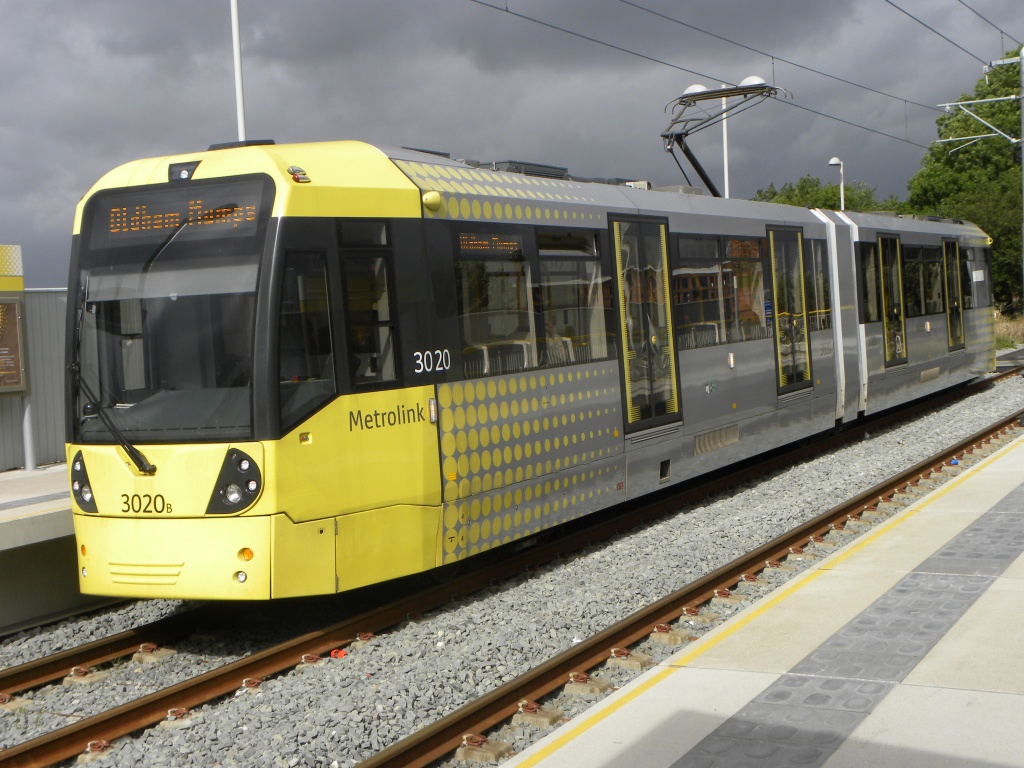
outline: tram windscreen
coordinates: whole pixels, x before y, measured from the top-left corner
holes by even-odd
[[[113,442],[115,438],[95,410],[102,408],[129,441],[144,443],[240,440],[252,437],[252,382],[256,289],[269,205],[260,181],[244,183],[210,184],[185,190],[172,184],[160,189],[120,190],[99,195],[84,218],[77,288],[76,356],[80,372],[75,399],[77,439],[83,442]],[[133,199],[150,215],[181,209],[187,213],[169,228],[152,225],[137,232],[119,232],[114,218]],[[189,223],[188,201],[200,200],[220,211],[253,210],[253,222]]]

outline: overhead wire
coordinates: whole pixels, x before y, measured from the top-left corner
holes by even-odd
[[[504,13],[529,22],[593,43],[657,64],[665,66],[710,80],[714,80],[729,85],[736,85],[722,78],[699,72],[617,45],[562,27],[510,9],[506,6],[496,6],[482,0],[468,0],[470,2],[498,12]],[[834,121],[878,135],[925,149],[928,146],[897,136],[801,105],[786,99],[782,103]]]
[[[960,50],[978,61],[983,65],[990,63],[964,48],[929,25],[920,19],[904,9],[891,0],[882,0],[885,2],[944,40]]]
[[[758,49],[688,23],[646,7],[630,0],[619,0],[621,3],[673,23],[763,56],[771,58],[773,62],[779,61],[802,70],[873,93],[930,110],[938,112],[943,111],[933,105],[921,103],[892,94],[804,65]]]
[[[1010,39],[1018,45],[1022,45],[1022,42],[1018,40],[1006,32],[975,9],[962,0],[956,0],[962,5],[995,29],[1000,32],[1000,35]]]
[[[565,28],[512,10],[507,7],[499,7],[480,0],[469,0],[469,2],[531,22],[572,36],[593,43],[664,66],[711,80],[727,81],[722,79],[668,62],[595,38]]]

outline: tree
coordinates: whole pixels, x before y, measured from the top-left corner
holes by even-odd
[[[795,183],[787,182],[778,190],[771,184],[765,189],[759,190],[752,199],[756,201],[778,203],[808,207],[838,210],[840,206],[840,188],[838,184],[827,184],[823,186],[819,178],[807,175]],[[893,196],[879,203],[875,194],[876,189],[863,182],[855,181],[845,185],[845,195],[846,209],[860,211],[895,210],[894,206],[898,203]]]
[[[1022,245],[1021,148],[1002,137],[992,137],[973,142],[932,144],[922,161],[922,168],[910,179],[907,208],[912,212],[969,220],[985,230],[993,239],[993,286],[997,306],[1007,309],[1015,304],[1018,311],[1022,287],[1021,261]],[[958,101],[986,99],[1018,95],[1020,85],[1019,64],[998,66],[978,81],[972,94],[963,94]],[[1020,138],[1021,123],[1020,100],[975,104],[968,109],[1009,136]],[[988,128],[958,108],[938,117],[936,121],[939,139],[975,136],[992,132]]]

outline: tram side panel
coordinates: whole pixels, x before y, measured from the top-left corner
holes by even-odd
[[[623,459],[620,372],[610,319],[611,278],[606,240],[594,228],[537,227],[497,222],[428,221],[425,225],[429,270],[435,285],[440,339],[452,349],[452,365],[437,388],[442,503],[440,564],[450,563],[539,532],[625,499],[625,463]],[[547,242],[543,256],[537,252],[538,237]]]
[[[834,367],[836,374],[836,418],[844,423],[854,421],[862,410],[866,392],[866,379],[868,367],[867,338],[861,323],[861,298],[859,294],[859,267],[854,240],[854,224],[841,212],[819,210],[814,214],[826,224],[827,232],[826,236],[832,294],[832,342],[835,350]]]
[[[829,428],[835,423],[837,387],[833,317],[837,293],[832,285],[824,227],[819,220],[788,222],[777,217],[790,209],[745,203],[734,215],[679,216],[671,221],[681,233],[673,233],[672,297],[683,413],[684,477],[692,477]],[[790,240],[788,275],[775,274],[787,265],[773,259],[770,243],[773,231]],[[774,294],[779,287],[788,292],[800,291],[802,299],[779,309]],[[779,345],[774,310],[785,316],[778,324],[787,336]],[[799,262],[794,257],[803,236],[802,274],[795,270]],[[682,205],[701,206],[707,203],[683,198]]]

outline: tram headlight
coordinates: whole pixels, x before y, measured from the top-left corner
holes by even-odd
[[[227,450],[206,510],[206,514],[236,514],[252,506],[256,501],[262,489],[262,473],[256,461],[240,449],[232,447]]]
[[[247,580],[247,576],[246,572],[242,571],[237,571],[234,575],[234,579],[241,584]]]
[[[85,513],[97,513],[98,509],[95,500],[82,454],[79,450],[72,460],[70,476],[72,494],[79,508]]]

